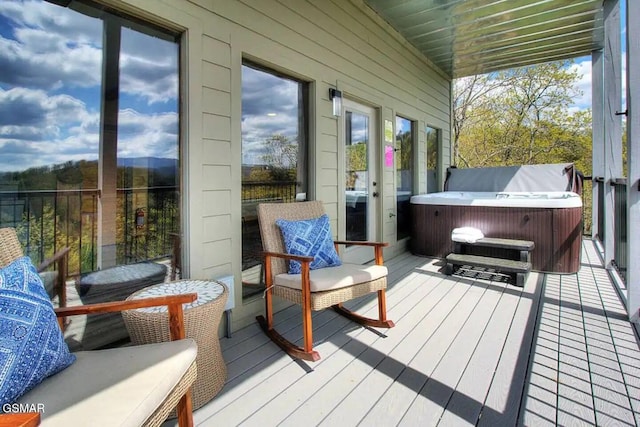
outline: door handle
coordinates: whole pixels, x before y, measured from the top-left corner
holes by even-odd
[[[378,197],[379,195],[379,193],[377,192],[373,192],[372,195],[374,197]]]

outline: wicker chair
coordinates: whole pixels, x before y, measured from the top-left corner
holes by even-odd
[[[265,203],[258,205],[257,210],[265,260],[265,299],[266,311],[265,316],[258,316],[257,320],[267,335],[288,354],[294,357],[315,362],[320,359],[319,353],[313,350],[311,311],[331,307],[340,314],[354,321],[367,326],[390,328],[394,326],[393,321],[386,319],[385,291],[387,284],[387,271],[383,264],[383,249],[388,243],[353,241],[335,241],[336,249],[341,245],[361,245],[373,247],[375,255],[375,266],[350,264],[310,271],[309,267],[314,257],[286,254],[281,231],[276,224],[276,219],[297,220],[316,218],[324,214],[322,202],[318,201],[292,203]],[[297,346],[283,337],[274,329],[272,299],[274,295],[302,306],[303,324],[303,347]],[[375,319],[363,317],[345,308],[341,303],[377,291],[379,319]],[[302,274],[296,275],[287,274],[287,260],[298,260],[302,266]]]
[[[116,312],[163,305],[168,306],[169,342],[74,353],[78,359],[69,367],[45,380],[15,402],[28,408],[43,404],[46,411],[42,414],[0,414],[0,425],[38,425],[41,415],[43,425],[61,426],[76,425],[91,425],[93,421],[106,425],[129,425],[160,426],[175,409],[180,427],[193,426],[191,388],[197,376],[197,345],[193,339],[185,339],[185,326],[182,306],[197,300],[197,293],[186,294],[77,306],[54,308],[59,320],[69,316]],[[22,251],[16,249],[11,233],[2,228],[0,254],[2,266],[8,264],[22,255]]]
[[[69,248],[65,247],[57,252],[38,266],[37,270],[40,274],[49,295],[52,299],[58,296],[58,307],[66,307],[67,303],[66,289],[67,263]],[[16,232],[14,228],[0,228],[0,267],[6,266],[15,259],[23,256],[23,251]],[[66,322],[66,318],[59,318],[59,323],[63,330]],[[54,267],[54,271],[48,271],[52,265]]]

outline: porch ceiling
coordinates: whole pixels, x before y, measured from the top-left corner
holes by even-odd
[[[566,59],[590,54],[594,50],[602,48],[604,36],[602,0],[406,0],[400,1],[378,0],[365,0],[365,2],[435,64],[453,78],[461,77],[555,60]]]

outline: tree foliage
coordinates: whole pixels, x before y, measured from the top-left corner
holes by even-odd
[[[569,68],[566,60],[460,79],[455,82],[454,105],[454,160],[458,167],[478,167],[567,162],[575,162],[584,173],[591,174],[591,111],[571,112],[571,103],[579,93],[575,88],[580,76]]]
[[[345,180],[346,180],[345,184],[347,189],[355,189],[357,185],[359,174],[368,170],[367,161],[367,146],[366,142],[358,142],[347,146],[346,145],[345,174],[346,172]]]
[[[296,180],[296,173],[298,154],[298,147],[297,143],[286,136],[281,134],[273,134],[264,141],[264,152],[261,156],[262,161],[269,166],[270,178],[277,181]]]

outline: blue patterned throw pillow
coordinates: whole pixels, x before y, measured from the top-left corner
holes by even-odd
[[[314,258],[310,265],[310,269],[316,269],[341,265],[341,261],[335,249],[332,237],[328,216],[325,214],[317,218],[293,221],[281,219],[276,220],[276,224],[279,226],[282,233],[286,250],[288,254],[307,256],[313,256]],[[289,274],[301,274],[301,263],[297,261],[289,261]]]
[[[71,365],[75,360],[75,355],[71,354],[59,328],[51,301],[35,268],[28,257],[21,257],[0,270],[0,412],[3,404],[11,403],[45,379]]]

